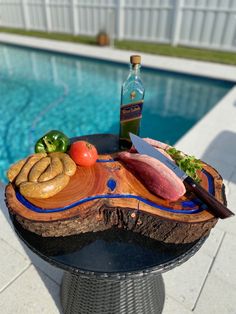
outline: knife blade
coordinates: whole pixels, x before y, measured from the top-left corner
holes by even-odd
[[[190,177],[172,161],[163,154],[158,150],[138,136],[131,133],[129,133],[132,143],[138,152],[138,153],[147,155],[156,159],[157,159],[164,164],[176,174],[184,183],[187,188],[193,192],[198,196],[201,201],[207,205],[209,210],[217,217],[224,219],[229,217],[234,216],[234,213],[232,212],[225,206],[221,203],[211,194],[207,191]]]

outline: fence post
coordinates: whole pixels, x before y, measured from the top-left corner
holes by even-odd
[[[22,3],[22,9],[23,15],[24,25],[26,30],[30,29],[30,23],[29,16],[27,0],[22,0],[21,5]]]
[[[122,40],[124,36],[124,0],[118,0],[117,3],[117,10],[116,21],[117,35],[117,39]]]
[[[76,0],[71,0],[71,8],[72,22],[71,22],[73,30],[73,34],[76,35],[79,33],[79,24],[78,19],[77,4]]]
[[[108,34],[110,38],[110,46],[114,48],[115,31],[115,14],[114,7],[113,9],[109,9],[108,12],[108,22],[106,28],[108,32]]]
[[[182,20],[182,13],[183,1],[185,0],[177,0],[173,3],[175,3],[173,10],[174,10],[173,23],[173,27],[171,43],[174,47],[175,46],[178,44]]]
[[[46,22],[46,28],[47,32],[50,32],[52,29],[51,24],[51,20],[50,7],[49,0],[44,0],[45,17],[46,19],[45,18]]]

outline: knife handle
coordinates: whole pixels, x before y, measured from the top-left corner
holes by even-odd
[[[195,195],[199,197],[199,199],[209,206],[209,209],[215,216],[223,219],[232,216],[234,216],[234,213],[232,212],[225,206],[221,203],[213,196],[207,191],[193,180],[192,178],[188,176],[183,182],[184,182],[189,190],[195,193]]]

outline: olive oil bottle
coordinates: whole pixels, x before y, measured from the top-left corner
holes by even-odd
[[[134,134],[139,135],[140,129],[140,124],[142,116],[142,112],[144,99],[145,90],[140,76],[141,56],[137,55],[132,55],[130,58],[130,70],[129,74],[127,78],[124,82],[122,86],[121,95],[120,118],[120,132],[119,136],[120,140],[120,148],[123,149],[130,148],[132,144],[129,136],[129,132]]]

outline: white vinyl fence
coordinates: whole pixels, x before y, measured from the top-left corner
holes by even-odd
[[[97,35],[99,31],[105,31],[113,38],[129,40],[147,41],[161,43],[169,43],[173,45],[180,45],[198,47],[221,50],[236,51],[236,0],[0,0],[0,26],[4,27],[21,28],[29,30],[38,30],[52,32],[61,32],[70,33],[76,35]]]

